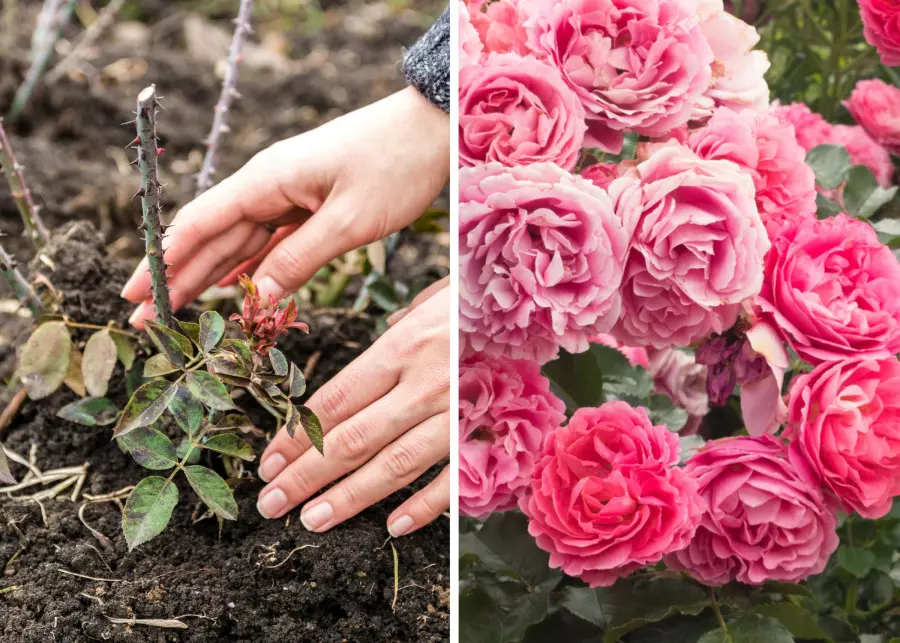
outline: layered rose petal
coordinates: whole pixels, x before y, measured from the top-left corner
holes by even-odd
[[[859,0],[860,11],[866,40],[877,49],[881,57],[882,63],[888,66],[900,66],[900,4],[895,0]]]
[[[620,310],[619,289],[629,237],[625,222],[634,219],[640,196],[627,191],[632,183],[623,183],[621,192],[608,192],[549,163],[507,168],[496,162],[460,171],[460,325],[466,349],[545,363],[556,356],[560,346],[571,352],[584,352],[591,337],[608,331],[618,318]]]
[[[547,435],[559,426],[565,418],[565,404],[549,391],[549,381],[540,374],[540,368],[534,363],[518,360],[497,360],[481,355],[475,355],[461,362],[459,378],[459,492],[460,512],[478,519],[497,511],[504,511],[514,507],[522,495],[529,490],[534,462]]]
[[[800,376],[791,386],[788,432],[792,450],[806,461],[820,483],[838,500],[846,512],[855,511],[865,518],[874,519],[882,517],[891,509],[893,497],[900,495],[900,364],[894,356],[882,360],[856,359],[820,365],[811,372]]]
[[[527,22],[530,48],[556,65],[584,103],[588,118],[591,144],[616,153],[621,149],[623,131],[632,130],[646,136],[660,137],[690,120],[693,105],[711,84],[713,53],[700,29],[696,16],[689,4],[676,0],[562,0],[541,4]]]
[[[873,228],[865,222],[840,215],[827,219],[804,222],[784,228],[766,258],[766,278],[756,303],[763,319],[775,327],[800,356],[814,364],[854,357],[883,358],[900,351],[900,263],[890,250],[879,241]]]
[[[523,24],[528,14],[520,7],[524,0],[498,0],[491,2],[477,0],[473,2],[467,2],[469,9],[469,20],[478,34],[485,53],[513,53],[523,55],[530,53],[527,43],[528,36]]]
[[[599,187],[607,189],[614,179],[618,177],[618,165],[614,163],[596,163],[582,169],[579,174],[584,178],[589,180]]]
[[[458,6],[460,55],[459,60],[460,69],[469,65],[477,64],[481,59],[484,48],[477,31],[472,24],[469,11],[465,2],[459,0]]]
[[[693,354],[677,349],[670,348],[649,352],[649,370],[654,378],[654,388],[656,392],[668,396],[676,406],[687,412],[689,420],[679,433],[683,435],[692,435],[696,433],[703,418],[709,411],[709,400],[706,390],[707,367],[696,362]]]
[[[687,571],[701,583],[718,587],[734,580],[755,586],[771,580],[796,582],[823,571],[839,540],[835,532],[836,518],[826,506],[823,495],[815,485],[800,475],[790,461],[785,444],[771,436],[727,438],[710,443],[689,459],[684,471],[698,483],[699,491],[708,506],[695,535],[687,547],[666,557],[666,563],[671,569]]]
[[[712,333],[721,333],[733,324],[744,300],[757,294],[763,279],[762,268],[769,241],[756,207],[752,180],[731,162],[701,159],[687,148],[678,144],[668,144],[655,149],[648,159],[610,186],[615,190],[619,181],[639,179],[642,195],[641,211],[635,222],[635,230],[622,284],[622,315],[612,334],[622,343],[662,348],[687,345]]]
[[[894,168],[889,151],[875,140],[860,126],[834,125],[828,138],[825,142],[844,146],[847,150],[853,165],[864,165],[870,169],[881,186],[886,188],[891,186],[893,182]]]
[[[687,546],[704,506],[696,493],[696,483],[676,466],[679,459],[679,440],[663,426],[652,426],[645,410],[616,401],[595,409],[578,409],[566,426],[560,428],[548,437],[533,473],[532,494],[520,502],[520,507],[529,518],[529,530],[541,548],[549,552],[551,565],[594,586],[605,586],[641,567],[658,562],[665,554]]]
[[[831,125],[820,115],[811,111],[806,104],[797,102],[788,105],[772,104],[772,112],[784,122],[793,126],[798,143],[807,151],[827,141],[831,133]]]
[[[870,137],[895,154],[900,153],[900,89],[886,83],[879,79],[862,80],[857,84],[848,100],[844,104],[858,124],[864,128]]]
[[[557,69],[532,57],[522,57],[510,54],[491,54],[478,64],[462,68],[460,72],[459,123],[459,155],[461,165],[469,166],[496,160],[508,166],[552,162],[566,169],[572,169],[578,160],[585,135],[584,109],[579,99],[563,80]]]

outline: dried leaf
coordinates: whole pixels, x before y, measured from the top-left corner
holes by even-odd
[[[173,365],[165,354],[159,353],[149,358],[144,364],[143,377],[149,379],[155,378],[170,374],[179,370]]]
[[[141,427],[119,438],[120,445],[126,449],[137,463],[146,468],[153,470],[167,470],[176,466],[179,461],[173,444],[169,438],[158,430],[147,427]]]
[[[117,361],[117,352],[116,345],[109,331],[104,329],[92,335],[88,340],[85,347],[82,362],[82,372],[87,392],[93,397],[102,397],[106,395],[109,381],[111,377]]]
[[[187,385],[191,393],[208,407],[215,410],[229,410],[234,408],[234,404],[224,384],[212,374],[204,371],[189,372],[186,378]]]
[[[371,243],[366,246],[366,252],[368,260],[373,270],[380,274],[384,274],[386,270],[386,248],[383,240],[378,240],[372,243]]]
[[[115,422],[120,411],[113,402],[106,398],[89,397],[66,405],[57,412],[57,417],[86,426],[105,426]]]
[[[130,618],[117,618],[102,614],[108,621],[114,624],[120,624],[132,626],[135,625],[143,625],[167,629],[190,629],[187,624],[177,619],[152,619]]]
[[[66,378],[72,349],[71,337],[63,321],[52,321],[40,325],[29,338],[21,351],[17,373],[30,398],[34,400],[45,398],[57,390]]]
[[[235,520],[239,511],[231,490],[223,479],[211,469],[194,464],[183,469],[191,486],[209,508],[213,510],[216,515],[228,520]]]
[[[175,394],[178,387],[174,383],[164,380],[154,380],[140,387],[131,398],[125,408],[114,432],[114,436],[121,436],[141,426],[147,426],[156,421],[168,406]]]
[[[186,358],[192,358],[194,354],[193,346],[189,338],[162,325],[151,321],[145,321],[146,331],[151,340],[161,353],[165,354],[173,365],[182,369],[186,363]]]
[[[4,451],[2,445],[0,445],[0,482],[11,485],[18,483],[12,474]]]
[[[202,314],[200,318],[200,346],[204,353],[209,353],[218,346],[224,336],[225,328],[224,320],[220,314],[214,311],[207,311]]]
[[[299,367],[295,364],[291,363],[288,381],[289,385],[288,396],[291,398],[301,397],[305,392],[307,386],[305,376]]]
[[[130,551],[141,544],[148,541],[163,531],[170,520],[172,512],[178,501],[177,487],[160,476],[151,476],[140,481],[128,497],[123,514],[122,527]]]
[[[132,368],[136,355],[136,351],[132,342],[125,336],[120,333],[110,333],[113,340],[116,346],[117,357],[122,364],[125,370],[128,371]]]
[[[316,449],[324,456],[324,447],[323,442],[324,438],[321,424],[315,413],[309,407],[289,405],[287,414],[285,427],[290,437],[293,438],[297,428],[302,428]]]
[[[70,358],[64,383],[67,387],[80,397],[85,397],[87,394],[82,371],[83,355],[79,350],[73,347]]]
[[[236,457],[246,461],[253,461],[255,457],[252,447],[246,442],[234,434],[220,434],[212,437],[203,444],[203,447],[216,452]]]
[[[205,410],[201,402],[184,386],[178,386],[176,392],[171,401],[168,408],[178,424],[188,435],[193,436],[200,427],[205,416]]]

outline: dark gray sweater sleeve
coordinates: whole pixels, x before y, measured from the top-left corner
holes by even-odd
[[[406,53],[403,63],[403,71],[407,81],[430,101],[444,111],[450,112],[450,13],[448,8],[426,34],[419,39]]]

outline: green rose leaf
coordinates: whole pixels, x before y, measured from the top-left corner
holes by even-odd
[[[125,370],[128,371],[132,368],[136,357],[136,351],[134,346],[130,339],[120,333],[111,332],[110,334],[116,346],[117,358],[122,364]]]
[[[255,457],[252,447],[246,442],[234,434],[223,434],[212,437],[203,444],[203,447],[216,452],[239,458],[246,461],[253,461]]]
[[[156,421],[163,413],[176,393],[177,385],[165,380],[154,380],[140,387],[129,400],[115,429],[114,436],[118,437],[140,427],[149,425]]]
[[[198,323],[190,322],[183,322],[177,319],[176,321],[186,336],[199,348],[201,348],[200,335],[200,326]]]
[[[371,300],[384,311],[390,313],[394,312],[399,309],[401,305],[401,301],[392,283],[384,278],[379,278],[369,284],[368,291]]]
[[[177,465],[179,460],[174,446],[169,438],[158,430],[147,427],[141,427],[119,438],[120,446],[130,453],[135,461],[143,467],[153,470],[165,470],[170,469]]]
[[[225,324],[224,320],[220,314],[214,311],[207,311],[200,316],[199,331],[199,337],[201,349],[207,354],[217,347],[224,337],[225,328]]]
[[[229,410],[234,408],[234,404],[225,386],[220,380],[210,373],[203,371],[195,371],[187,374],[186,381],[188,388],[193,395],[211,409],[218,410]]]
[[[168,408],[178,424],[189,436],[193,436],[199,429],[206,414],[205,410],[201,402],[191,394],[189,390],[183,386],[178,386],[176,391],[169,404]]]
[[[251,378],[251,372],[244,363],[237,353],[227,352],[218,352],[216,356],[210,359],[208,363],[208,370],[218,375],[225,375],[245,379]]]
[[[647,624],[662,621],[678,614],[695,616],[701,613],[709,604],[709,595],[695,584],[680,578],[654,578],[635,583],[629,591],[627,600],[622,600],[623,587],[618,586],[604,590],[598,590],[598,596],[602,602],[616,605],[604,636],[604,643],[613,643],[628,633],[638,629]]]
[[[108,330],[102,330],[92,335],[87,341],[82,358],[82,374],[86,390],[92,397],[102,397],[106,395],[109,381],[111,377],[117,361],[117,351],[116,346]]]
[[[198,495],[204,502],[216,515],[228,520],[236,520],[238,509],[231,490],[223,478],[210,469],[197,465],[183,467],[184,472],[191,486]]]
[[[253,359],[250,347],[247,341],[232,339],[225,339],[222,343],[222,349],[229,350],[235,352],[240,358],[246,368],[249,369],[253,367]]]
[[[305,392],[307,386],[305,377],[300,368],[295,364],[291,362],[288,380],[289,389],[288,390],[288,396],[291,398],[301,397]]]
[[[159,353],[146,360],[143,371],[143,377],[149,379],[160,377],[170,374],[179,370],[178,368],[174,366],[165,354]]]
[[[648,409],[650,419],[654,425],[666,425],[670,431],[677,432],[684,427],[688,420],[688,415],[686,411],[676,406],[668,396],[663,394],[652,394],[649,399]]]
[[[273,371],[278,377],[283,377],[288,375],[288,361],[282,352],[275,348],[271,348],[269,352],[269,357]]]
[[[122,527],[130,551],[143,543],[148,541],[163,531],[170,520],[172,512],[178,501],[178,491],[175,485],[158,476],[151,476],[140,481],[128,497],[123,514]]]
[[[113,402],[106,398],[87,397],[69,404],[61,408],[57,413],[57,417],[68,421],[87,426],[105,426],[115,422],[120,411]]]
[[[217,429],[224,430],[230,429],[245,430],[253,427],[252,422],[245,415],[238,413],[232,413],[226,415],[215,422],[215,426]]]
[[[841,204],[827,197],[820,193],[817,193],[816,198],[816,205],[817,217],[820,219],[824,219],[832,217],[843,212],[844,210]]]
[[[842,198],[849,214],[857,218],[866,219],[872,216],[883,206],[893,199],[897,191],[897,185],[887,189],[881,187],[871,170],[863,165],[856,165],[851,168],[848,175],[847,182],[842,193]]]
[[[176,455],[180,461],[184,459],[186,464],[195,464],[200,461],[201,451],[200,447],[194,446],[189,438],[184,438],[179,444],[176,450]]]
[[[155,322],[145,321],[146,331],[151,340],[161,353],[165,355],[173,365],[182,369],[186,363],[186,358],[192,358],[194,354],[193,346],[189,338]]]
[[[827,190],[832,190],[841,186],[846,179],[851,166],[850,155],[843,146],[827,144],[817,146],[809,151],[806,156],[806,162],[814,171],[817,185]]]
[[[815,615],[802,607],[790,602],[758,605],[755,612],[773,618],[780,622],[796,639],[812,640],[817,641],[822,640],[826,641],[830,640],[829,635],[822,630]]]
[[[314,412],[306,406],[297,406],[290,404],[288,408],[285,427],[290,437],[293,438],[297,428],[302,428],[315,448],[324,456],[323,431],[320,421]]]
[[[702,636],[696,643],[794,643],[794,637],[777,619],[759,614],[750,613],[741,616],[736,620],[727,625],[728,629],[727,635],[721,628],[710,631]]]
[[[857,578],[864,578],[874,568],[876,561],[876,555],[871,550],[860,548],[853,548],[845,546],[841,546],[837,552],[837,565]]]
[[[26,390],[29,397],[33,400],[43,399],[56,391],[66,378],[72,353],[72,344],[68,330],[62,321],[52,321],[40,325],[31,335],[22,349],[19,359],[17,374]]]

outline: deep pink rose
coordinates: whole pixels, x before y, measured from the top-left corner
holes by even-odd
[[[459,377],[459,500],[461,513],[480,519],[491,513],[513,508],[520,497],[529,490],[533,466],[546,436],[565,420],[565,404],[549,391],[549,381],[541,375],[539,366],[527,361],[491,358],[476,354],[461,362]]]
[[[617,350],[628,359],[632,366],[639,366],[649,370],[650,366],[648,353],[646,348],[640,347],[631,347],[623,345],[610,335],[606,334],[602,334],[590,339],[592,342],[603,345]]]
[[[811,111],[806,104],[797,102],[788,105],[772,104],[772,111],[783,121],[790,124],[794,127],[796,138],[799,143],[807,152],[817,146],[827,142],[831,134],[831,125],[820,115]]]
[[[707,507],[695,536],[687,547],[665,558],[670,568],[689,572],[696,580],[707,585],[718,586],[735,581],[757,586],[769,580],[797,582],[822,571],[840,542],[835,532],[836,518],[828,508],[818,487],[799,475],[789,458],[785,444],[772,436],[726,438],[709,443],[687,461],[685,472],[697,481]]]
[[[802,458],[821,485],[832,493],[847,512],[855,511],[865,518],[874,519],[881,518],[891,509],[893,497],[900,494],[900,364],[894,356],[882,360],[856,359],[820,365],[814,370],[797,378],[791,386],[788,429],[785,435],[791,439],[791,450]]]
[[[538,546],[550,553],[550,566],[582,579],[593,587],[610,585],[639,568],[658,562],[664,555],[686,546],[694,533],[703,505],[697,494],[696,483],[676,466],[679,460],[679,439],[664,426],[653,426],[644,408],[633,408],[622,401],[614,401],[597,408],[578,409],[567,425],[558,429],[547,438],[534,469],[531,495],[520,501],[520,507],[529,518],[529,533],[536,538]]]
[[[868,224],[841,214],[827,219],[807,221],[785,227],[775,240],[766,260],[765,280],[757,304],[762,318],[776,328],[800,356],[813,364],[855,357],[883,358],[900,351],[900,263],[888,247],[880,243],[873,228]]]
[[[856,121],[872,138],[891,152],[900,154],[900,89],[886,83],[879,79],[861,80],[855,87],[849,99],[843,103]]]
[[[527,42],[528,37],[524,27],[524,22],[527,15],[520,8],[521,0],[498,0],[490,3],[482,2],[469,2],[469,8],[470,20],[480,37],[485,53],[514,53],[522,55],[529,53]]]
[[[599,187],[606,189],[618,175],[618,165],[614,163],[596,163],[582,169],[579,174],[584,178],[589,180]]]
[[[588,115],[590,144],[615,153],[620,152],[624,130],[633,130],[645,136],[660,137],[690,120],[693,104],[709,87],[712,74],[713,53],[701,31],[694,10],[682,0],[561,0],[541,4],[527,22],[530,47],[558,66],[584,103]]]
[[[773,114],[748,110],[737,112],[727,108],[719,108],[705,126],[690,135],[689,147],[702,158],[729,160],[739,165],[754,181],[756,206],[771,239],[786,222],[816,218],[816,189],[814,172],[805,162],[806,151],[798,144],[793,128]]]
[[[575,167],[581,151],[585,130],[583,105],[561,77],[557,69],[532,57],[523,57],[512,54],[491,54],[478,64],[460,69],[459,126],[459,154],[461,166],[469,166],[496,160],[507,166],[552,162],[567,170]]]
[[[649,351],[649,370],[654,379],[654,388],[656,392],[668,396],[675,405],[688,413],[688,423],[679,431],[683,435],[692,435],[696,433],[703,418],[709,411],[709,400],[706,389],[707,367],[696,362],[693,354],[674,348]]]
[[[550,163],[507,168],[496,162],[460,171],[460,325],[467,349],[544,363],[556,357],[559,345],[571,352],[585,352],[589,338],[607,331],[617,321],[620,309],[619,287],[630,235],[622,221],[631,219],[639,203],[616,196]]]
[[[484,48],[482,44],[478,33],[472,24],[470,16],[466,3],[460,0],[458,4],[459,28],[459,37],[460,49],[459,64],[461,69],[466,66],[476,64],[481,60]]]
[[[656,347],[685,346],[714,332],[721,333],[735,322],[742,301],[757,294],[763,279],[763,259],[770,244],[755,204],[753,181],[732,162],[700,159],[688,147],[669,143],[656,149],[650,157],[625,176],[614,181],[610,189],[616,189],[621,181],[639,180],[642,201],[622,284],[622,316],[611,334],[627,345]]]
[[[868,135],[866,131],[860,126],[834,125],[826,142],[830,144],[836,144],[844,146],[847,150],[853,165],[864,165],[870,169],[881,186],[886,188],[892,186],[893,180],[894,168],[888,151]]]
[[[878,50],[882,63],[888,66],[900,66],[900,4],[895,0],[859,0],[862,21],[866,40]]]

